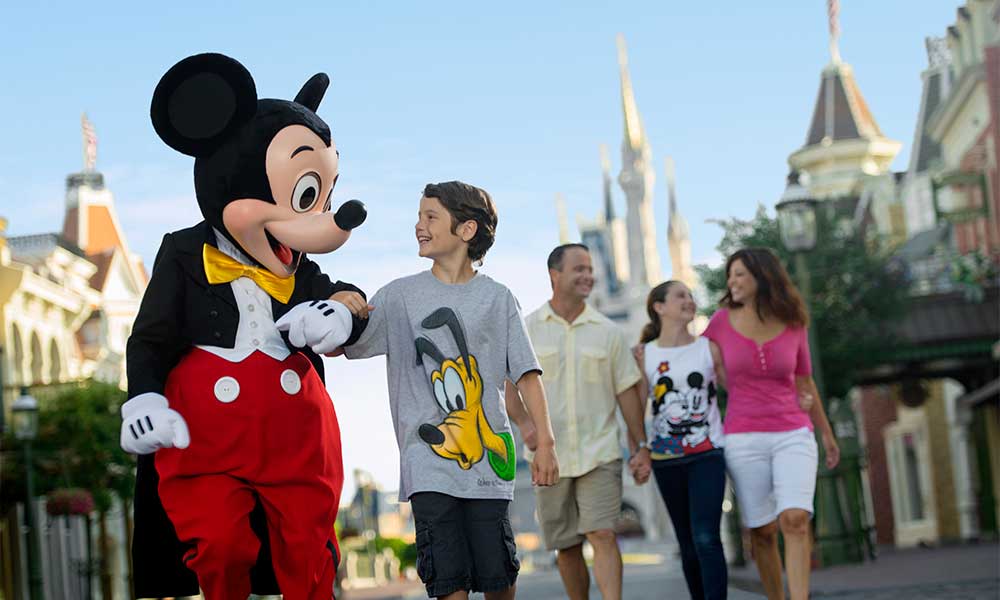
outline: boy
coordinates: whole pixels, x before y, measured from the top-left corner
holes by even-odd
[[[537,448],[532,465],[532,483],[547,486],[558,480],[558,463],[539,368],[515,297],[505,286],[474,270],[493,243],[497,221],[496,209],[487,191],[456,181],[425,186],[415,229],[420,256],[434,261],[430,270],[392,281],[373,296],[370,322],[359,340],[343,350],[351,360],[386,354],[390,404],[401,457],[400,500],[410,500],[415,522],[419,574],[430,597],[464,600],[470,591],[483,591],[489,600],[512,599],[519,565],[507,510],[513,495],[515,464],[514,444],[504,404],[504,380],[516,382],[538,433]],[[354,310],[365,308],[360,296],[347,305]]]

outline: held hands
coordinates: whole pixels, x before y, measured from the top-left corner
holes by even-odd
[[[628,462],[629,468],[634,480],[637,485],[643,485],[648,481],[652,471],[652,464],[648,447],[643,447],[638,451],[633,453]]]
[[[187,448],[190,443],[190,434],[185,421],[180,414],[169,408],[167,399],[161,394],[150,392],[131,398],[121,408],[123,420],[120,436],[120,444],[123,450],[132,454],[150,454],[161,448],[175,447],[179,449]]]
[[[289,342],[299,348],[308,346],[318,354],[328,353],[340,347],[349,337],[353,327],[351,313],[345,305],[335,300],[314,300],[296,305],[275,323],[277,330],[288,332]]]
[[[361,319],[367,319],[370,312],[375,310],[375,307],[368,303],[360,293],[351,291],[343,291],[333,294],[329,299],[341,303],[355,316]]]
[[[559,470],[558,459],[555,452],[554,443],[550,441],[548,444],[537,446],[532,460],[530,464],[531,468],[532,485],[539,486],[550,486],[555,484],[559,479]]]
[[[799,397],[799,405],[801,410],[808,413],[811,409],[815,401],[814,397],[811,393],[807,392],[800,392]]]

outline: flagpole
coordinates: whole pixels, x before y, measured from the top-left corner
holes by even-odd
[[[841,59],[838,44],[839,32],[839,0],[827,0],[828,16],[828,26],[830,39],[829,44],[831,59],[833,64],[841,64]]]

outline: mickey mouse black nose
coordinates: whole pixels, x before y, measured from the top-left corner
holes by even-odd
[[[367,212],[364,204],[358,200],[353,199],[346,202],[339,208],[334,216],[336,224],[343,230],[348,231],[360,226],[365,220],[367,216]]]
[[[432,445],[442,444],[445,440],[444,434],[438,429],[432,425],[428,424],[423,424],[418,428],[418,433],[421,439],[425,442]]]

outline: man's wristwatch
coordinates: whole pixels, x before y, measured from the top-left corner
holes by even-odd
[[[644,440],[639,442],[637,446],[634,454],[636,454],[643,449],[647,449],[648,451],[648,446],[647,442]]]

